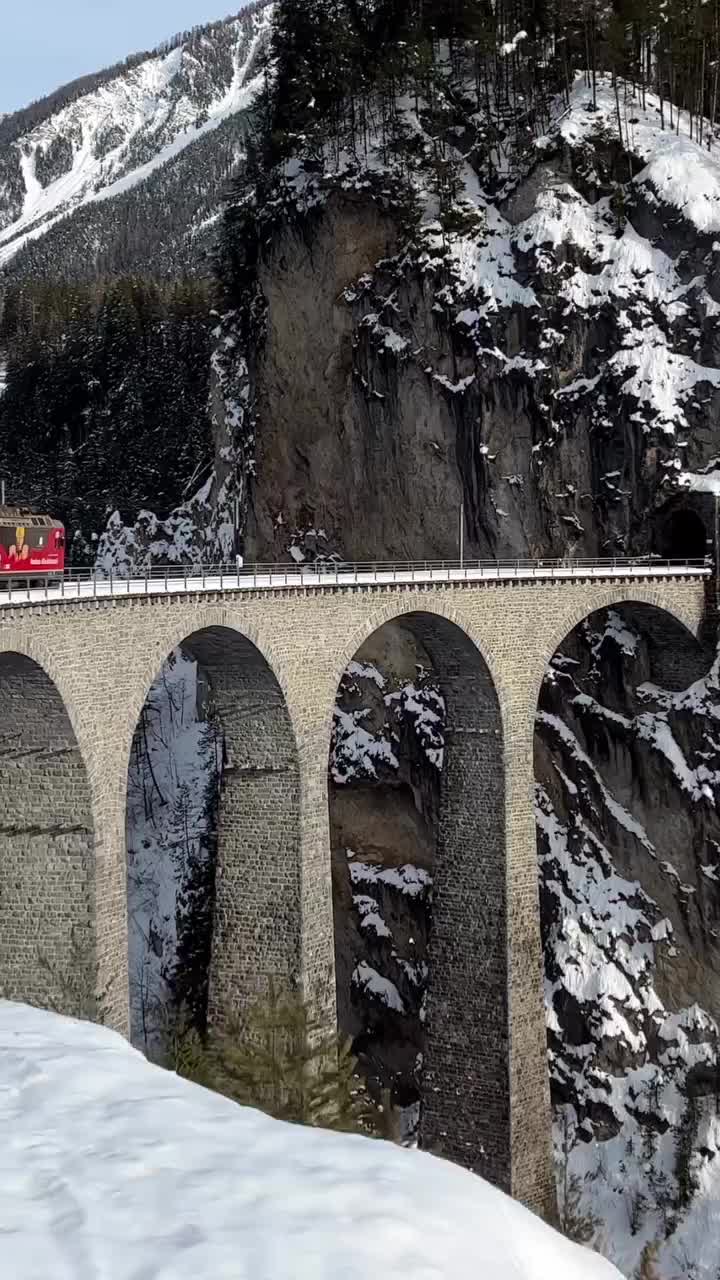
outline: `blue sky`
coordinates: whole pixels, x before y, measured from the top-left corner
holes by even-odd
[[[152,47],[178,31],[221,17],[242,7],[242,0],[3,0],[0,24],[0,113],[15,110],[77,76],[98,70],[138,50]]]

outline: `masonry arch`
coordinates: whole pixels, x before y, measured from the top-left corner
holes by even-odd
[[[96,990],[94,877],[95,837],[91,781],[71,718],[72,704],[61,695],[58,681],[47,673],[52,664],[37,655],[31,657],[24,644],[21,649],[5,648],[0,654],[0,994],[77,1016],[93,1016]]]
[[[504,750],[501,699],[488,661],[460,616],[436,598],[425,607],[417,598],[405,605],[395,597],[368,618],[344,650],[330,756],[330,811],[339,1010],[358,1047],[378,1075],[387,1087],[395,1070],[404,1075],[398,1102],[410,1100],[407,1054],[400,1064],[379,1040],[402,1036],[403,1009],[408,1010],[418,970],[427,964],[427,983],[410,1048],[422,1053],[420,1145],[477,1170],[503,1187],[510,1183]],[[404,893],[411,906],[422,899],[430,880],[432,906],[423,953],[418,955],[417,935],[426,926],[410,910],[410,925],[399,906]],[[358,1005],[363,996],[388,1014],[359,1025]]]
[[[542,688],[552,661],[579,629],[604,614],[614,611],[621,627],[623,618],[645,635],[648,642],[648,653],[645,660],[648,677],[658,684],[668,680],[672,688],[684,688],[708,670],[712,658],[701,639],[705,607],[705,601],[696,592],[691,599],[681,595],[671,584],[666,588],[640,583],[635,591],[625,583],[593,590],[593,608],[589,608],[586,592],[573,600],[568,593],[568,606],[558,613],[547,628],[535,628],[534,643],[532,633],[525,635],[529,653],[533,654],[529,709],[533,723]]]
[[[167,639],[166,662],[147,674],[128,761],[128,881],[129,967],[132,1038],[152,1052],[158,1049],[157,1037],[147,1031],[155,1019],[148,979],[162,975],[162,1000],[172,1008],[182,1002],[185,1016],[201,1029],[232,1014],[241,1018],[248,1005],[266,993],[269,981],[294,982],[300,963],[300,815],[298,752],[289,710],[277,676],[259,641],[211,614],[197,631],[179,630]],[[142,1003],[149,1002],[149,1021]]]
[[[620,1125],[598,1089],[584,1089],[609,1069],[619,1077],[630,1068],[627,1045],[634,1035],[645,1036],[643,989],[672,1004],[693,1003],[698,994],[689,994],[687,974],[697,975],[696,951],[708,934],[702,915],[705,888],[697,867],[705,860],[708,825],[716,822],[715,800],[703,791],[702,742],[692,740],[692,708],[703,705],[702,685],[713,657],[699,642],[700,615],[671,596],[640,584],[638,592],[607,589],[605,607],[592,611],[573,609],[553,641],[553,652],[537,689],[534,761],[542,932],[548,991],[552,992],[548,1018],[551,1091],[554,1103],[574,1102],[585,1141],[613,1136]],[[674,930],[657,984],[656,977],[654,924],[666,917]],[[618,979],[633,984],[642,947],[642,984],[616,1001]],[[620,1007],[627,1016],[625,1041],[613,1017]],[[684,900],[677,888],[690,887]]]

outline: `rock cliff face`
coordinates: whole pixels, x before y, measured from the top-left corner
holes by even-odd
[[[429,658],[408,630],[389,623],[366,642],[347,671],[338,692],[330,761],[330,801],[338,1008],[341,1027],[351,1036],[370,1082],[378,1094],[390,1089],[392,1103],[405,1112],[408,1129],[413,1127],[421,1094],[424,999],[428,973],[427,956],[445,719],[445,700],[432,676]]]
[[[407,235],[390,207],[351,184],[339,184],[321,201],[299,200],[301,214],[280,224],[262,258],[258,280],[267,307],[265,336],[257,356],[255,392],[258,417],[257,472],[247,530],[247,549],[261,559],[287,552],[293,534],[322,528],[331,547],[347,558],[447,558],[458,554],[458,505],[464,499],[468,556],[589,555],[650,551],[702,555],[710,527],[697,476],[714,460],[718,406],[717,265],[714,235],[688,225],[660,203],[648,181],[626,183],[620,206],[616,178],[624,153],[605,142],[602,112],[591,118],[597,133],[587,136],[583,94],[578,90],[575,111],[543,145],[536,165],[503,203],[477,209],[466,232],[451,234],[427,220]],[[680,492],[685,516],[672,521]]]
[[[688,1275],[712,1275],[714,1246],[702,1244],[707,1200],[717,1200],[718,1114],[718,1013],[720,1009],[718,909],[718,661],[701,675],[707,657],[678,629],[648,612],[627,609],[593,615],[566,640],[547,674],[540,702],[536,740],[537,818],[551,1086],[558,1111],[558,1143],[574,1146],[569,1166],[579,1173],[624,1269],[635,1267],[642,1239],[659,1236],[664,1275],[682,1258]],[[664,661],[671,652],[675,671]]]

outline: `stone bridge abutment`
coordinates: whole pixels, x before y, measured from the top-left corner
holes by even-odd
[[[569,632],[592,612],[605,607],[654,606],[697,637],[705,610],[703,580],[689,576],[670,580],[493,582],[416,588],[380,587],[164,596],[3,609],[0,618],[0,994],[41,1004],[52,1003],[43,954],[59,969],[70,967],[79,946],[96,990],[108,992],[109,1021],[128,1033],[126,799],[131,744],[145,699],[168,654],[182,645],[204,671],[227,744],[220,805],[215,916],[210,979],[210,1016],[237,1013],[273,979],[297,981],[332,1026],[336,1016],[328,803],[328,759],[333,708],[342,674],[365,639],[389,620],[411,629],[429,653],[447,705],[447,733],[438,836],[427,1020],[423,1144],[475,1169],[536,1208],[549,1212],[554,1198],[533,799],[534,725],[540,687],[548,662]]]

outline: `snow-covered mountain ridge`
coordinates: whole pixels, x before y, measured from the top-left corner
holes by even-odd
[[[5,118],[0,135],[0,266],[8,263],[28,241],[46,234],[57,222],[85,204],[113,198],[137,186],[191,145],[249,107],[259,87],[258,55],[267,37],[272,10],[266,6],[199,30],[168,51],[151,55],[36,122],[28,131],[15,133],[12,116]]]

